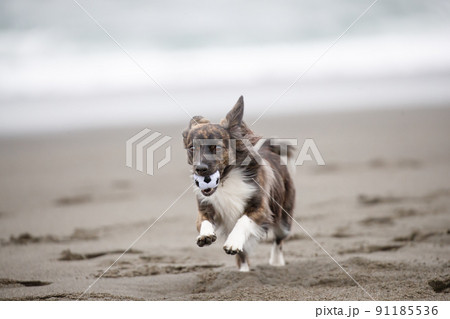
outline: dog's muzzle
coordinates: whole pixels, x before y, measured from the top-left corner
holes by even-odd
[[[219,184],[220,179],[220,175],[219,171],[216,171],[216,172],[209,176],[201,176],[194,174],[194,181],[197,187],[199,187],[203,195],[208,196],[212,195],[215,191],[217,187]]]

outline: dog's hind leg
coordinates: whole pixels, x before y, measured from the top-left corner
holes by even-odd
[[[244,252],[239,252],[236,256],[237,265],[238,265],[240,271],[243,272],[248,272],[249,270],[249,266],[248,257],[246,253]]]
[[[291,179],[285,182],[285,200],[283,204],[283,209],[280,211],[281,215],[276,223],[273,228],[274,240],[269,261],[269,264],[275,266],[284,266],[285,262],[282,250],[283,242],[290,232],[292,224],[293,218],[293,212],[295,200],[295,190]]]
[[[280,225],[277,225],[274,229],[274,239],[271,251],[269,262],[270,265],[275,266],[284,266],[285,262],[282,250],[283,242],[284,239],[288,236],[289,232],[289,230]]]

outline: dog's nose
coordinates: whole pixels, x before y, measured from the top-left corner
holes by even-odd
[[[202,163],[198,165],[195,168],[196,173],[200,173],[199,174],[206,172],[208,170],[208,166],[206,164],[202,164]]]

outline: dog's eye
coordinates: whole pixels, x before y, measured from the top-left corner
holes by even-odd
[[[209,147],[209,151],[213,154],[218,154],[216,153],[221,152],[222,148],[221,146],[217,145],[210,145]]]

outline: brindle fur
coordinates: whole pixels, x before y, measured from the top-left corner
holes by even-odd
[[[208,161],[204,158],[200,158],[208,167],[203,176],[210,175],[219,169],[221,178],[220,183],[226,183],[229,172],[239,166],[249,178],[249,182],[255,185],[257,190],[247,202],[244,213],[267,232],[270,227],[274,232],[274,241],[281,248],[282,243],[290,231],[295,200],[295,190],[292,178],[286,166],[281,164],[280,157],[280,147],[271,145],[268,138],[259,150],[260,156],[269,164],[274,176],[269,180],[261,165],[250,155],[251,161],[245,166],[240,165],[249,155],[249,151],[241,141],[243,139],[248,139],[253,146],[262,138],[255,134],[243,121],[244,102],[242,95],[233,108],[219,124],[213,124],[202,116],[196,116],[191,120],[187,129],[183,131],[183,141],[188,153],[188,163],[195,166],[193,162],[193,153],[190,149],[193,144],[194,139],[219,139],[223,141],[222,147],[224,154],[221,161]],[[202,221],[207,220],[214,224],[220,223],[211,204],[206,203],[197,198],[198,208],[197,228],[199,232]],[[236,158],[235,163],[231,165],[227,150],[230,146],[230,139],[236,139]],[[247,260],[247,252],[239,252],[236,256],[238,266]],[[216,239],[204,238],[198,240],[197,244],[201,247],[212,243]],[[210,146],[202,145],[200,154],[211,152]],[[290,156],[292,151],[289,147],[287,156]],[[270,197],[262,188],[270,191]]]

